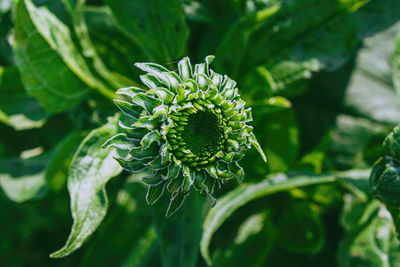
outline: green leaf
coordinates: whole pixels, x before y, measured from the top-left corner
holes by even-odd
[[[122,170],[118,163],[113,159],[117,154],[115,149],[102,150],[101,146],[106,140],[116,133],[116,120],[115,118],[104,126],[94,130],[83,140],[75,154],[70,169],[68,180],[68,188],[71,199],[71,211],[74,221],[69,238],[63,248],[51,254],[50,257],[57,258],[64,257],[70,254],[82,246],[83,242],[94,232],[105,216],[108,208],[108,201],[105,189],[106,183],[113,177],[119,174]]]
[[[358,266],[398,266],[400,259],[400,244],[396,237],[391,216],[385,207],[377,201],[366,202],[362,203],[351,200],[355,196],[346,195],[345,200],[345,208],[341,217],[346,218],[346,233],[340,244],[338,254],[339,265],[343,267]],[[353,213],[351,221],[350,217]]]
[[[41,105],[48,110],[52,112],[59,112],[71,108],[80,102],[88,92],[87,88],[88,86],[104,92],[108,97],[113,98],[114,94],[108,90],[105,86],[92,75],[84,60],[73,43],[69,29],[57,18],[44,7],[38,8],[29,0],[22,0],[18,2],[15,13],[15,36],[14,53],[17,65],[22,75],[22,80],[28,93],[37,97]]]
[[[112,76],[117,78],[123,82],[126,78],[135,79],[139,73],[132,65],[135,62],[145,62],[147,59],[140,49],[118,25],[112,13],[111,9],[107,6],[102,6],[86,5],[82,7],[84,14],[84,22],[88,30],[90,40],[95,49],[97,54],[108,69],[112,71]],[[132,86],[134,83],[130,83]]]
[[[392,41],[400,29],[400,22],[387,29],[379,33],[365,39],[364,44],[364,48],[359,51],[356,62],[356,67],[351,77],[345,93],[344,105],[351,110],[363,116],[365,116],[377,121],[385,123],[396,124],[400,122],[400,103],[397,93],[394,88],[392,76],[396,77],[396,58],[393,66],[393,70],[391,66],[395,43]]]
[[[36,99],[26,93],[23,84],[21,83],[18,71],[15,67],[8,67],[4,69],[0,68],[0,121],[12,127],[17,130],[23,130],[42,127],[49,115],[39,106],[39,104]]]
[[[308,176],[301,176],[290,178],[283,174],[276,174],[256,184],[243,184],[228,193],[223,197],[219,199],[215,207],[208,213],[203,225],[203,233],[200,248],[202,255],[209,265],[211,264],[211,259],[209,253],[209,246],[213,235],[226,220],[238,209],[247,203],[255,199],[282,191],[289,190],[296,187],[314,185],[312,184],[328,183],[333,182],[337,179],[333,176],[320,176],[316,177]]]
[[[0,185],[7,197],[13,201],[18,202],[22,202],[33,199],[36,199],[44,195],[47,190],[45,175],[45,167],[50,155],[49,153],[41,154],[41,155],[26,159],[22,158],[8,159],[4,159],[0,160]]]
[[[86,23],[84,14],[85,12],[85,1],[72,1],[73,3],[69,0],[63,0],[62,2],[70,14],[71,18],[73,22],[74,28],[81,45],[83,55],[88,59],[89,59],[93,67],[111,86],[116,87],[125,87],[127,86],[138,85],[134,82],[120,74],[114,72],[109,69],[105,64],[102,59],[99,55],[92,41],[90,36],[88,27]]]
[[[262,266],[268,256],[271,252],[277,236],[277,232],[272,222],[271,212],[269,210],[257,213],[251,215],[239,226],[233,242],[229,242],[228,248],[216,248],[213,259],[213,266],[246,266],[253,267]],[[243,257],[243,255],[252,255],[250,256]]]
[[[114,15],[119,25],[136,43],[146,55],[149,60],[164,63],[168,63],[179,58],[183,53],[189,33],[187,26],[184,19],[183,8],[180,1],[176,0],[172,0],[167,3],[162,0],[147,1],[143,0],[139,0],[134,2],[127,0],[106,0],[107,5],[111,8]]]

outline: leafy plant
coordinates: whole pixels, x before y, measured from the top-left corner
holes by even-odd
[[[2,0],[0,4],[0,242],[0,266],[83,265],[94,266],[399,266],[399,161],[400,87],[400,2],[396,0],[226,0],[222,1],[196,0],[144,1],[110,0]]]

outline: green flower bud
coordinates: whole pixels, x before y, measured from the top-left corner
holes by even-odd
[[[152,205],[165,193],[170,194],[170,200],[167,217],[173,214],[182,204],[192,187],[201,193],[207,194],[215,205],[215,200],[212,195],[215,189],[230,179],[235,178],[240,182],[245,174],[238,163],[252,144],[259,152],[266,162],[265,156],[252,131],[252,127],[248,125],[252,120],[251,108],[245,108],[245,103],[240,97],[235,81],[226,76],[221,75],[210,69],[209,65],[214,57],[207,56],[204,63],[195,65],[194,71],[188,58],[183,58],[178,64],[178,73],[170,71],[162,66],[152,63],[137,63],[136,66],[147,73],[140,77],[142,81],[149,89],[145,90],[133,87],[119,89],[116,93],[126,99],[115,100],[115,103],[124,114],[131,119],[128,123],[121,119],[119,123],[123,132],[116,135],[108,140],[104,145],[106,147],[113,146],[126,151],[127,157],[116,159],[124,169],[134,173],[138,172],[151,173],[143,176],[142,181],[148,185],[147,202]]]
[[[396,207],[400,206],[400,133],[400,127],[396,126],[393,130],[385,139],[383,143],[383,155],[374,165],[370,175],[370,186],[375,197],[380,199],[389,206]]]
[[[396,159],[400,160],[400,126],[396,126],[393,130],[385,139],[383,145],[383,153]]]
[[[400,169],[398,164],[393,161],[387,159],[381,158],[375,164],[371,173],[370,180],[371,187],[373,191],[375,196],[389,206],[393,206],[397,207],[400,206]]]

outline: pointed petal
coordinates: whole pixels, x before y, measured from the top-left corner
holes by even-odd
[[[126,115],[133,118],[138,118],[140,115],[143,109],[139,106],[133,104],[123,100],[115,99],[113,101],[116,106]]]
[[[149,147],[153,142],[157,142],[159,146],[161,143],[161,136],[157,129],[147,133],[142,139],[140,143],[145,149],[149,148]]]
[[[140,78],[143,83],[144,84],[149,88],[154,89],[162,87],[165,87],[169,85],[165,84],[156,77],[155,75],[151,74],[147,74],[145,75],[141,75]]]
[[[161,184],[154,186],[149,186],[148,189],[146,197],[146,202],[147,200],[148,204],[152,205],[163,195],[165,186],[165,183],[161,183]]]
[[[137,172],[142,170],[147,166],[143,165],[149,161],[147,160],[152,160],[150,159],[140,160],[132,159],[128,159],[128,160],[120,158],[115,158],[121,166],[122,167],[126,170],[133,172]]]
[[[191,78],[192,76],[192,67],[190,61],[191,60],[187,57],[184,57],[183,59],[179,61],[178,66],[179,74],[182,80],[184,81]]]
[[[165,104],[170,104],[174,98],[175,96],[176,95],[167,89],[165,88],[155,88],[157,89],[152,89],[147,92],[147,94],[153,94],[157,95],[160,100]]]
[[[139,147],[135,147],[131,149],[129,153],[134,159],[141,160],[148,158],[153,158],[157,157],[159,152],[159,148],[158,144],[154,143],[153,143],[147,148]]]
[[[126,134],[122,133],[118,133],[120,134],[115,135],[107,140],[102,146],[102,148],[108,149],[111,146],[115,147],[119,149],[125,150],[129,150],[133,149],[139,141],[140,140],[132,139],[128,138]]]
[[[167,211],[166,216],[166,218],[170,217],[173,214],[181,207],[184,201],[188,194],[186,193],[178,192],[170,201]]]
[[[121,88],[116,91],[116,94],[123,95],[125,95],[131,98],[138,93],[143,92],[144,92],[144,90],[140,88],[134,87],[127,87],[125,88]]]
[[[149,114],[152,114],[153,109],[161,104],[161,101],[155,98],[150,96],[143,93],[139,93],[132,97],[132,102],[137,105],[141,107],[146,110]]]

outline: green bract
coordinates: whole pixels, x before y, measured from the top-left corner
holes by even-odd
[[[266,162],[266,158],[252,132],[252,128],[248,123],[252,121],[251,108],[245,108],[245,103],[240,97],[235,81],[214,71],[208,68],[214,56],[207,56],[204,63],[195,65],[194,72],[187,56],[178,63],[178,73],[170,71],[162,66],[152,63],[137,63],[135,66],[148,73],[140,77],[142,81],[149,89],[146,91],[140,88],[133,87],[118,89],[117,94],[123,97],[114,101],[123,113],[131,118],[128,124],[123,118],[119,123],[124,132],[114,136],[105,143],[105,147],[114,146],[119,149],[127,151],[128,157],[116,159],[123,168],[131,172],[142,172],[146,174],[141,180],[148,185],[147,201],[151,204],[155,203],[165,191],[171,195],[167,213],[167,217],[174,213],[182,204],[192,186],[197,190],[208,195],[214,206],[215,200],[212,196],[214,189],[230,179],[235,178],[241,183],[244,173],[242,167],[238,163],[252,143]]]
[[[371,172],[370,179],[370,185],[374,195],[386,204],[395,207],[400,207],[400,126],[396,126],[393,130],[385,139],[383,143],[383,156],[376,161]]]

